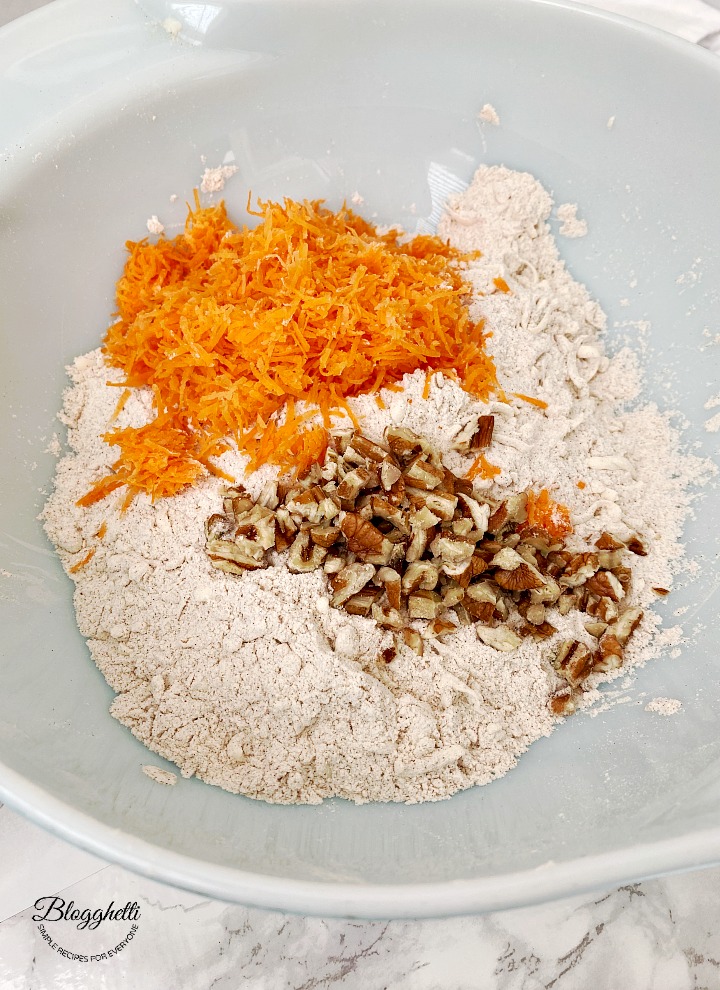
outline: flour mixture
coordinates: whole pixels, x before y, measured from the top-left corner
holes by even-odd
[[[424,621],[416,621],[422,655],[372,617],[331,607],[332,589],[324,569],[292,574],[282,553],[261,569],[229,574],[212,566],[206,551],[205,521],[221,506],[227,481],[207,475],[168,499],[138,494],[122,512],[117,493],[83,507],[76,504],[111,469],[118,452],[101,438],[116,414],[112,428],[141,427],[154,417],[151,389],[133,388],[118,413],[123,372],[106,364],[100,348],[73,362],[63,413],[70,451],[58,463],[55,486],[44,513],[47,531],[74,582],[77,620],[94,659],[117,695],[110,712],[150,749],[211,784],[274,803],[316,803],[332,795],[360,801],[433,801],[504,775],[535,740],[550,733],[559,718],[549,701],[564,683],[553,662],[563,641],[596,646],[581,612],[546,609],[553,633],[544,639],[521,635],[510,650],[487,644],[472,621],[438,637],[426,635]],[[597,699],[596,685],[660,653],[653,602],[668,591],[683,551],[680,539],[692,482],[700,480],[704,465],[682,455],[668,417],[654,406],[636,404],[641,379],[636,356],[626,348],[609,357],[603,344],[604,314],[582,285],[575,283],[560,259],[550,230],[551,198],[532,176],[497,167],[481,167],[468,190],[450,201],[438,233],[462,251],[480,251],[463,272],[472,287],[470,313],[491,335],[486,345],[497,367],[498,394],[481,403],[453,375],[416,370],[391,387],[348,399],[349,412],[366,438],[382,444],[387,428],[404,427],[434,444],[448,471],[465,476],[469,462],[457,439],[473,435],[481,416],[494,416],[494,434],[474,490],[498,501],[528,489],[545,489],[570,512],[573,552],[589,551],[601,532],[625,541],[640,533],[646,554],[634,557],[627,601],[643,613],[617,670],[590,673],[574,697],[580,707]],[[229,448],[217,462],[257,500],[280,474],[270,463],[244,478],[247,456]]]

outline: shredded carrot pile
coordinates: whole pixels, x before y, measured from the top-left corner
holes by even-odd
[[[529,489],[527,496],[527,519],[522,528],[527,529],[540,529],[547,533],[551,538],[560,539],[572,533],[573,529],[568,508],[562,504],[552,500],[547,489],[542,489],[538,494]]]
[[[420,236],[401,244],[395,231],[384,235],[346,207],[334,213],[318,202],[259,202],[258,227],[237,229],[228,218],[223,204],[202,209],[196,196],[195,210],[190,209],[184,233],[170,240],[128,242],[129,258],[117,287],[118,319],[107,333],[104,349],[108,363],[124,371],[126,387],[152,386],[157,418],[144,428],[113,431],[104,438],[121,449],[112,475],[102,479],[80,503],[88,505],[126,484],[130,500],[140,490],[155,498],[174,494],[206,472],[231,437],[249,457],[251,471],[267,461],[297,471],[324,454],[327,432],[306,422],[311,413],[296,414],[294,403],[301,399],[321,414],[324,428],[346,407],[348,397],[390,386],[418,368],[457,374],[467,390],[484,401],[498,388],[494,363],[486,351],[482,324],[471,320],[464,302],[470,291],[459,263],[469,258],[435,237]]]

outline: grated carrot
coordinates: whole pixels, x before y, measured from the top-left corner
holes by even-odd
[[[506,281],[501,277],[497,277],[493,279],[493,283],[498,290],[504,293],[508,293],[511,291]]]
[[[513,396],[518,398],[524,401],[541,409],[547,409],[548,405],[545,401],[519,393],[512,393]]]
[[[425,381],[422,394],[422,398],[425,400],[429,398],[432,377],[434,373],[430,369],[426,373]]]
[[[522,529],[541,529],[551,537],[557,539],[563,538],[573,532],[569,511],[566,506],[551,499],[547,489],[543,489],[538,493],[528,490],[527,509],[527,520],[523,525]]]
[[[158,497],[175,494],[207,471],[230,437],[249,458],[251,471],[267,461],[288,468],[322,451],[327,438],[297,417],[280,423],[290,402],[303,400],[328,428],[332,417],[347,409],[346,398],[374,389],[389,388],[417,368],[458,374],[467,390],[484,401],[497,389],[495,366],[485,347],[484,323],[471,321],[465,303],[469,290],[458,263],[469,258],[435,237],[420,236],[401,244],[397,232],[383,234],[346,207],[334,213],[318,202],[259,202],[257,227],[237,229],[228,218],[223,204],[201,209],[197,195],[183,234],[151,244],[146,240],[127,244],[129,256],[117,289],[118,320],[107,333],[104,346],[107,363],[124,370],[126,388],[152,386],[157,419],[141,429],[129,428],[104,435],[121,449],[113,474],[101,479],[78,504],[92,504],[122,485]],[[302,441],[290,436],[293,430],[311,434]]]
[[[103,539],[107,532],[107,524],[104,520],[95,534],[98,539]]]
[[[110,423],[115,421],[122,411],[132,393],[130,389],[125,388],[120,397],[110,418]],[[108,383],[107,384],[113,385],[117,383]]]
[[[376,395],[375,397],[376,403],[379,409],[383,410],[386,409],[386,405],[384,401],[380,395]]]
[[[479,476],[484,479],[491,479],[496,477],[501,473],[501,469],[497,466],[489,462],[485,457],[483,453],[480,453],[471,466],[465,477],[468,480],[473,480]]]
[[[577,487],[582,490],[586,488],[586,483],[583,481],[578,481],[577,483]]]
[[[92,548],[82,559],[75,564],[69,569],[69,573],[76,573],[81,569],[91,560],[95,553],[95,548]]]

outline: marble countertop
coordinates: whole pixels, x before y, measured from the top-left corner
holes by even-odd
[[[284,915],[210,900],[141,878],[60,841],[0,805],[0,990],[67,990],[132,986],[144,990],[322,990],[367,990],[543,990],[594,987],[634,990],[709,990],[720,986],[720,868],[621,887],[617,890],[494,915],[433,921],[363,922]],[[642,19],[720,53],[720,0],[584,0],[596,6]],[[43,938],[34,901],[53,895],[79,908],[128,905],[123,920],[112,921],[112,932],[119,932],[117,944],[106,923],[77,943],[77,928],[71,921],[52,928],[53,937]],[[0,25],[43,4],[47,0],[1,0]],[[72,952],[100,954],[114,944],[113,959],[72,960]]]

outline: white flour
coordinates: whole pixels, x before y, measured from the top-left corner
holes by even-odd
[[[159,219],[157,215],[151,215],[146,222],[146,226],[149,233],[154,234],[162,234],[166,228]]]
[[[229,164],[216,167],[206,167],[201,178],[200,188],[203,193],[214,193],[223,191],[226,181],[230,178],[238,171],[238,166]]]
[[[577,217],[577,204],[566,203],[557,207],[556,216],[562,222],[558,232],[564,236],[570,238],[576,238],[586,236],[588,229],[587,222]]]
[[[682,709],[682,705],[679,700],[662,697],[658,697],[651,700],[645,707],[645,711],[651,712],[667,716],[671,716],[676,714]]]
[[[95,660],[117,695],[110,711],[151,749],[176,763],[185,777],[194,774],[223,788],[276,802],[317,802],[333,794],[357,800],[435,800],[506,773],[531,743],[554,727],[546,702],[557,681],[547,658],[560,637],[588,638],[577,616],[551,617],[560,634],[541,646],[527,639],[515,653],[500,653],[480,642],[471,626],[440,643],[427,643],[423,658],[404,648],[389,665],[377,657],[391,637],[368,620],[330,608],[322,572],[294,575],[280,565],[234,578],[212,568],[204,549],[203,521],[219,507],[220,483],[212,479],[155,506],[142,495],[120,516],[115,496],[84,510],[73,504],[114,461],[114,451],[102,441],[119,394],[104,382],[121,378],[95,351],[75,361],[64,406],[71,453],[57,464],[56,488],[45,509],[46,528],[68,570],[94,548],[94,557],[74,575],[77,619]],[[633,559],[635,598],[646,605],[654,599],[653,586],[668,588],[681,553],[680,533],[689,498],[686,487],[705,470],[698,460],[681,458],[669,420],[653,406],[623,412],[619,405],[638,393],[639,376],[634,356],[626,349],[609,361],[597,336],[605,324],[601,310],[563,268],[546,222],[552,205],[547,193],[529,176],[498,169],[481,169],[472,188],[454,200],[439,232],[461,247],[484,250],[468,271],[476,291],[472,309],[486,317],[501,384],[511,403],[492,402],[497,427],[489,459],[502,467],[497,493],[541,485],[571,508],[578,541],[603,529],[640,531],[651,546],[648,557]],[[401,423],[429,437],[446,455],[447,466],[460,472],[464,461],[448,448],[457,431],[481,411],[488,412],[449,379],[435,375],[427,400],[422,398],[425,375],[406,376],[402,393],[383,392],[384,410],[373,395],[356,399],[353,407],[369,437],[379,439],[387,423]],[[623,673],[658,652],[657,618],[648,612],[630,645]],[[140,425],[152,417],[148,392],[135,392],[116,422],[118,426]],[[266,467],[244,483],[256,495],[274,470]],[[223,467],[240,477],[244,460],[235,452],[222,458]],[[546,412],[510,395],[515,391],[548,402]],[[494,277],[504,277],[512,292],[495,292]]]

